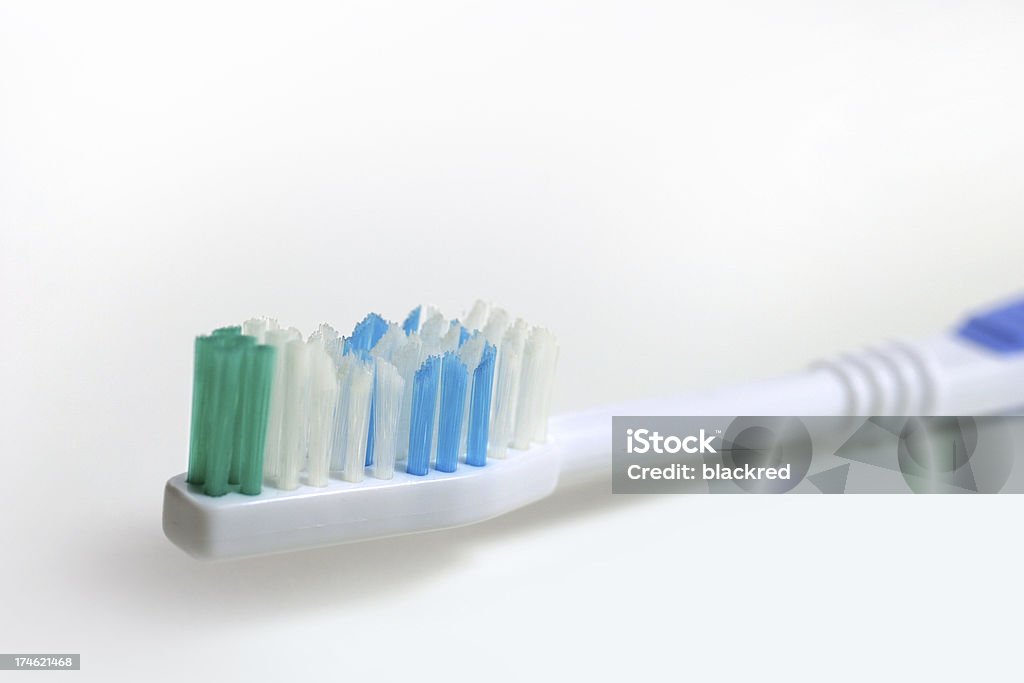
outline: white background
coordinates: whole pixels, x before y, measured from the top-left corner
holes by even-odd
[[[219,565],[197,564],[164,539],[160,527],[162,482],[186,467],[193,335],[262,312],[307,330],[324,319],[346,328],[371,309],[396,318],[423,300],[456,315],[481,296],[556,331],[563,350],[555,401],[557,411],[770,375],[880,337],[925,333],[947,325],[972,306],[1019,291],[1024,253],[1024,11],[1013,2],[433,2],[239,3],[0,2],[0,299],[5,326],[0,357],[0,652],[82,652],[80,674],[32,674],[94,680],[326,680],[474,680],[670,678],[939,678],[1014,677],[1022,606],[1019,497],[613,497],[603,488],[557,497],[517,514],[468,529]]]

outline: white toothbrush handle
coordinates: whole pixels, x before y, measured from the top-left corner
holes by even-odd
[[[549,431],[552,439],[557,441],[562,457],[560,483],[572,482],[608,472],[611,459],[612,417],[618,415],[825,415],[844,414],[847,398],[842,385],[834,373],[822,368],[743,385],[671,397],[626,402],[580,412],[556,416],[551,419]]]
[[[630,402],[552,418],[551,433],[563,451],[562,482],[609,472],[613,415],[795,415],[971,415],[1009,412],[1024,405],[1024,303],[1011,307],[1016,313],[1010,325],[994,326],[998,339],[988,344],[983,336],[966,334],[967,324],[956,333],[939,335],[915,343],[893,342],[812,364],[808,370],[760,382],[669,398]],[[994,313],[969,320],[991,323],[991,316],[1009,309],[1000,309]],[[1019,319],[1019,328],[1012,322]]]

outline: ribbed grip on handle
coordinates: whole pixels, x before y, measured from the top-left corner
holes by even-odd
[[[842,386],[846,397],[846,407],[840,414],[872,416],[877,415],[922,415],[931,413],[935,405],[935,380],[926,358],[914,345],[900,342],[890,342],[885,345],[867,348],[861,351],[819,361],[810,368],[830,372]]]
[[[916,343],[895,342],[815,363],[812,368],[829,371],[842,384],[848,405],[841,415],[973,415],[1011,412],[1024,404],[1024,353],[997,352],[957,335],[937,335]]]

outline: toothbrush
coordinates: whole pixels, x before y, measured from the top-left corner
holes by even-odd
[[[399,327],[371,314],[346,338],[324,324],[305,342],[296,329],[281,330],[273,320],[254,320],[197,339],[190,470],[167,481],[162,523],[168,538],[194,557],[220,559],[266,554],[460,526],[508,513],[550,495],[560,485],[610,474],[612,415],[977,415],[1011,411],[1024,404],[1024,298],[971,315],[955,329],[913,342],[893,341],[815,363],[790,375],[704,393],[632,402],[547,418],[558,347],[548,330],[511,322],[506,312],[478,301],[461,323],[446,320],[432,307],[418,306]]]

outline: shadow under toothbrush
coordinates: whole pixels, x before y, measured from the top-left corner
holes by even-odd
[[[273,555],[218,562],[202,562],[186,556],[159,533],[159,523],[122,527],[95,556],[91,581],[107,607],[197,629],[223,625],[225,620],[238,622],[294,614],[342,611],[355,604],[406,591],[442,577],[445,572],[461,564],[479,546],[609,512],[622,507],[654,502],[659,496],[612,495],[610,479],[602,478],[559,489],[551,496],[532,505],[488,521],[457,528]],[[82,578],[91,577],[83,566]]]

